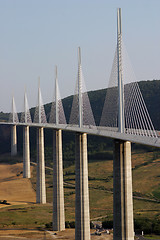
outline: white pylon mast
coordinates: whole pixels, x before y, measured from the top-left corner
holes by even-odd
[[[24,116],[25,120],[24,118],[26,124],[27,122],[27,100],[26,91],[26,87],[25,89],[24,102]]]
[[[117,54],[118,76],[118,107],[119,105],[118,114],[118,128],[119,132],[123,133],[124,131],[125,126],[124,117],[124,90],[122,74],[122,32],[121,15],[121,8],[118,8],[117,11]]]
[[[79,46],[78,51],[78,93],[79,109],[79,127],[82,127],[83,123],[82,107],[82,81],[81,66],[81,50]]]
[[[12,115],[13,119],[12,119],[14,124],[15,121],[15,109],[14,105],[15,107],[14,96],[12,96]]]
[[[55,98],[56,112],[56,124],[59,124],[59,120],[58,105],[58,85],[57,70],[57,66],[55,66]]]
[[[38,111],[39,123],[41,123],[41,100],[40,87],[40,76],[38,79]]]

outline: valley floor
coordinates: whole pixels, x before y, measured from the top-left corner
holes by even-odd
[[[10,229],[3,230],[5,229],[1,230],[0,231],[0,240],[25,240],[23,239],[35,240],[39,239],[40,240],[48,240],[57,239],[61,240],[66,239],[71,240],[75,240],[75,230],[73,229],[68,229],[64,231],[56,233],[56,235],[55,236],[55,232],[49,231],[45,231],[31,230],[27,229],[27,230],[16,229],[8,230]],[[91,240],[97,240],[95,239],[102,240],[111,240],[113,239],[113,235],[112,234],[110,235],[105,234],[105,233],[100,236],[95,236],[92,230],[91,236]]]
[[[24,179],[22,174],[23,168],[23,163],[17,163],[12,165],[6,164],[0,164],[0,200],[2,201],[6,200],[9,205],[4,204],[0,204],[1,211],[4,208],[8,208],[10,213],[14,210],[14,206],[18,206],[18,210],[20,209],[24,210],[22,205],[25,205],[25,207],[35,205],[36,201],[36,193],[32,186],[30,179]],[[25,229],[27,230],[22,229],[18,229],[14,228],[7,228],[7,225],[4,224],[4,229],[0,229],[0,240],[8,240],[6,239],[13,240],[22,240],[26,239],[35,240],[40,239],[38,240],[44,239],[48,240],[53,239],[64,239],[75,240],[75,229],[68,229],[64,231],[55,234],[51,231],[40,231],[36,229]],[[96,236],[92,234],[91,239],[107,240],[113,239],[111,235],[109,236],[106,235]],[[14,221],[13,224],[14,226]]]
[[[57,233],[57,235],[53,235],[54,232],[44,231],[37,230],[45,228],[45,224],[52,222],[53,209],[52,205],[53,193],[52,189],[53,187],[53,172],[52,168],[46,167],[47,204],[36,204],[36,164],[31,166],[32,174],[32,179],[23,179],[23,163],[9,164],[4,164],[5,158],[1,164],[0,162],[0,200],[1,202],[5,200],[10,205],[0,204],[0,240],[12,239],[28,239],[32,240],[41,239],[65,239],[74,240],[75,236],[74,229],[68,229],[63,232]],[[134,218],[142,218],[159,219],[160,215],[159,188],[159,176],[160,158],[159,153],[149,152],[143,153],[133,153],[132,156],[133,181],[134,203]],[[112,219],[113,215],[113,160],[103,161],[98,160],[89,163],[89,179],[90,201],[90,207],[91,219],[97,220],[102,218]],[[75,166],[73,165],[64,169],[64,182],[65,204],[65,211],[66,221],[75,221]],[[100,236],[93,235],[94,229],[91,236],[91,240],[99,239],[100,240],[112,240],[114,236],[110,235],[104,234]]]

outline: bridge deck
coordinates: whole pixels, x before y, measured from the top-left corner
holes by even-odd
[[[61,129],[65,131],[68,131],[86,133],[92,135],[94,135],[106,137],[114,139],[118,139],[131,142],[140,144],[145,145],[156,147],[160,147],[160,138],[143,136],[132,134],[122,133],[118,132],[117,128],[98,127],[88,126],[90,127],[85,127],[79,128],[81,127],[65,124],[66,125],[62,124],[57,125],[48,123],[43,124],[35,123],[16,123],[0,122],[0,125],[14,125],[21,126],[38,127],[42,127],[50,129]]]

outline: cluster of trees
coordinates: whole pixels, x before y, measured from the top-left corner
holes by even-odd
[[[135,219],[134,224],[135,231],[143,231],[145,235],[146,234],[150,234],[153,233],[159,235],[160,235],[160,219],[151,219],[145,218],[143,219]]]
[[[75,221],[66,221],[65,224],[65,228],[75,228]],[[48,223],[46,223],[45,226],[47,229],[51,229],[52,231],[52,222]],[[91,221],[90,223],[90,227],[91,229],[94,228],[94,225]]]
[[[155,234],[160,235],[160,219],[156,219],[142,218],[138,218],[140,219],[135,219],[134,222],[134,229],[135,233],[141,233],[143,230],[144,234]],[[106,220],[102,222],[102,227],[106,229],[112,229],[113,227],[113,220]]]
[[[144,234],[153,234],[160,235],[160,220],[158,219],[140,218],[134,220],[134,230],[136,234],[139,233],[144,232]],[[106,220],[102,222],[102,228],[107,229],[113,229],[113,220]],[[66,221],[65,224],[65,228],[75,228],[75,221]],[[45,224],[45,227],[48,229],[52,229],[52,222]],[[92,228],[94,227],[94,226],[92,222],[90,224],[91,229]]]
[[[0,200],[0,204],[9,205],[11,204],[6,201],[8,200]]]
[[[75,228],[75,221],[66,221],[65,224],[65,228]],[[46,223],[45,226],[46,228],[52,230],[52,222],[48,223]]]

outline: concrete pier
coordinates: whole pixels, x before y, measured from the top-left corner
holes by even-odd
[[[63,170],[62,151],[62,131],[60,130],[53,130],[53,230],[56,231],[61,231],[65,229],[65,221],[64,202],[64,198],[63,179]]]
[[[76,164],[76,189],[75,218],[75,239],[78,240],[90,240],[90,221],[89,204],[89,200],[88,179],[88,166],[87,145],[87,134],[85,133],[77,133],[76,136],[75,146],[76,152],[75,156]]]
[[[36,202],[39,203],[45,204],[46,202],[46,195],[45,178],[45,170],[44,153],[44,130],[41,126],[40,128],[37,128],[37,177],[36,194]]]
[[[29,135],[29,126],[24,126],[23,129],[23,178],[30,178],[30,150]]]
[[[114,219],[113,224],[114,236],[113,240],[134,240],[133,214],[133,206],[132,185],[132,178],[131,157],[131,142],[118,140],[114,140],[114,160],[113,164],[114,180]]]
[[[13,156],[17,155],[17,136],[16,125],[12,125],[11,128],[11,156]]]

